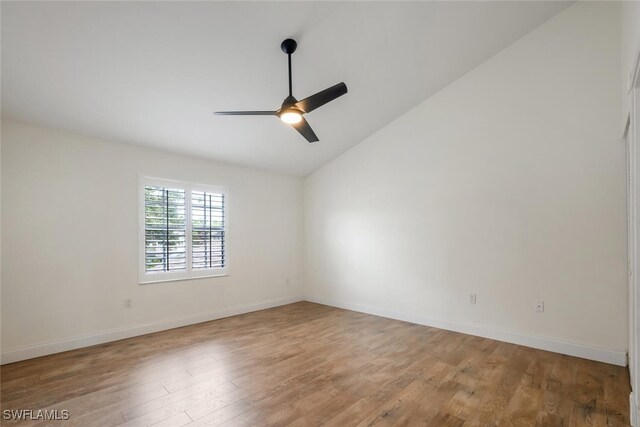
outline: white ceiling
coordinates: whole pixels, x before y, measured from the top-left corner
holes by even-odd
[[[101,138],[162,149],[303,176],[325,164],[568,6],[570,2],[520,2],[45,2],[1,2],[2,116],[8,119],[71,131]],[[287,94],[287,59],[280,49],[280,42],[290,36],[300,43],[293,57],[294,95],[300,99],[343,80],[349,88],[349,93],[307,116],[320,141],[309,145],[298,133],[272,117],[213,117],[213,110],[276,109]]]

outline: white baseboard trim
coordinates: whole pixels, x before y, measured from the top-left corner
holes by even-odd
[[[5,364],[90,346],[180,327],[218,319],[303,301],[302,297],[289,297],[280,299],[270,300],[254,304],[234,307],[163,321],[110,330],[94,334],[73,337],[0,353],[0,364]]]
[[[317,297],[289,297],[243,306],[239,306],[163,321],[110,330],[95,334],[73,337],[0,353],[0,364],[5,364],[128,338],[232,316],[275,307],[306,300],[312,302],[335,307],[423,325],[507,342],[525,346],[583,358],[622,366],[626,366],[626,352],[605,349],[543,337],[528,335],[513,331],[495,329],[480,325],[429,318],[424,316],[397,312],[389,310],[355,304],[345,303]],[[632,416],[636,416],[633,411],[635,407],[631,406]]]
[[[626,367],[627,361],[626,352],[606,349],[544,337],[529,335],[514,331],[491,328],[483,325],[429,318],[424,316],[404,313],[356,304],[344,303],[319,297],[313,297],[305,296],[305,300],[316,303],[335,307],[374,315],[408,322],[501,341],[587,359]]]
[[[629,396],[630,418],[630,425],[633,427],[638,427],[637,418],[637,406],[635,405],[634,398],[634,394],[632,391]]]

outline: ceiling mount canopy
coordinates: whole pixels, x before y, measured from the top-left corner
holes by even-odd
[[[292,76],[291,55],[297,50],[297,42],[292,39],[286,39],[281,44],[281,49],[288,57],[288,82],[289,94],[284,100],[279,110],[269,111],[229,111],[215,112],[216,115],[264,115],[277,116],[285,123],[291,126],[295,129],[310,143],[315,142],[319,140],[307,121],[303,116],[347,93],[347,87],[345,83],[341,82],[324,90],[299,101],[293,96],[292,89]]]

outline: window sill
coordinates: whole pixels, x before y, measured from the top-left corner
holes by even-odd
[[[201,280],[199,279],[218,278],[227,277],[230,275],[227,273],[221,273],[219,274],[214,274],[202,276],[192,277],[172,278],[156,279],[141,281],[139,281],[138,285],[143,285],[156,283],[171,282],[182,281]]]

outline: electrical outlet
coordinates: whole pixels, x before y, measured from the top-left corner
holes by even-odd
[[[544,312],[544,301],[537,301],[535,305],[535,311],[540,313]]]
[[[132,299],[125,299],[124,303],[124,307],[127,308],[131,308],[133,307],[133,303]]]
[[[470,293],[468,298],[468,302],[471,304],[476,304],[476,294],[474,293]]]
[[[287,286],[287,288],[290,284],[290,279],[288,278],[286,278],[285,282],[285,286]]]

